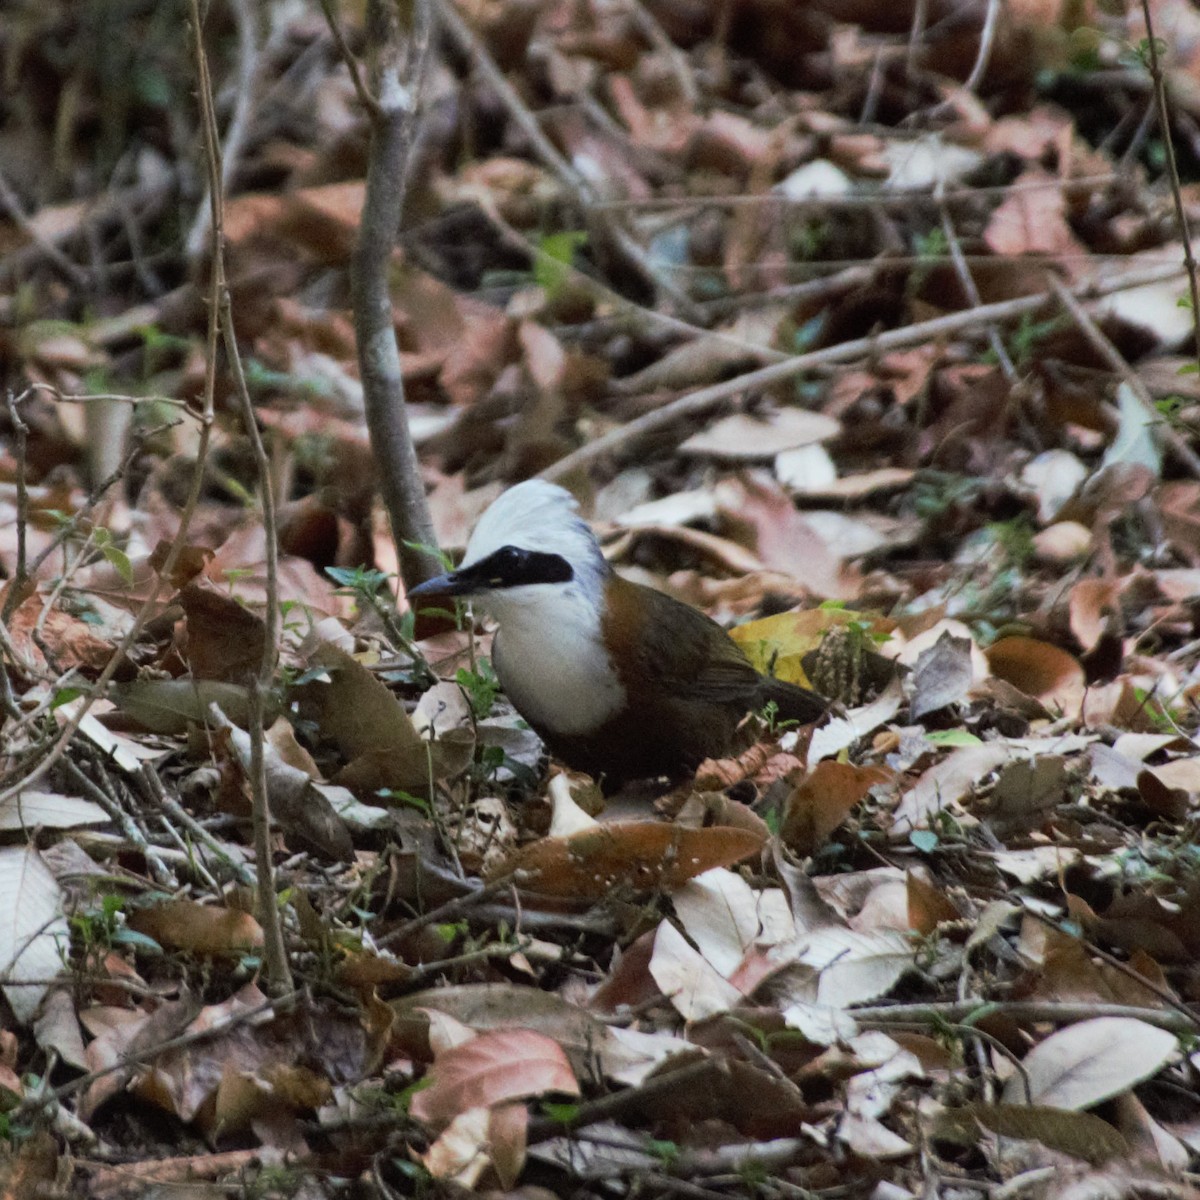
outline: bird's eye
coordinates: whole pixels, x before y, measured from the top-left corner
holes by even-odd
[[[508,545],[501,548],[497,554],[497,558],[500,564],[505,567],[516,567],[521,563],[526,553],[515,546]]]

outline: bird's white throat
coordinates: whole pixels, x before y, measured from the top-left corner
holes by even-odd
[[[566,735],[591,733],[626,704],[625,691],[614,670],[602,638],[600,606],[603,591],[578,578],[566,584],[537,584],[491,592],[480,598],[480,606],[498,621],[499,628],[492,652],[500,682],[515,707],[533,725]]]

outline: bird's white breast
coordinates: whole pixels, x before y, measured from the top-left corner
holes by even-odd
[[[530,724],[562,735],[585,734],[595,730],[626,704],[625,691],[615,673],[602,640],[599,615],[585,591],[576,584],[520,587],[488,596],[487,607],[499,623],[493,654],[499,679],[512,704]]]

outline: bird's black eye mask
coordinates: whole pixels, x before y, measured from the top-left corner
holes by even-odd
[[[575,577],[572,568],[566,559],[557,554],[534,551],[507,545],[475,563],[437,578],[410,590],[409,598],[420,598],[430,595],[457,595],[466,596],[483,591],[504,589],[536,584],[567,583]]]
[[[456,573],[459,577],[470,576],[477,586],[492,589],[538,584],[566,583],[574,578],[572,566],[560,555],[529,550],[509,545],[501,548],[477,563]]]

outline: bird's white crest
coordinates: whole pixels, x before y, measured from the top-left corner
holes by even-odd
[[[603,574],[604,560],[592,531],[579,514],[577,501],[567,490],[543,480],[531,479],[518,484],[502,493],[483,514],[469,539],[462,565],[468,567],[507,545],[540,552],[561,555],[577,572],[597,569]]]
[[[528,480],[508,489],[483,513],[469,540],[462,566],[470,566],[506,546],[562,556],[571,566],[574,578],[566,582],[529,584],[481,592],[476,602],[499,623],[495,649],[496,667],[509,697],[526,718],[564,733],[587,732],[597,727],[625,702],[624,690],[616,676],[603,643],[601,629],[604,584],[609,569],[594,535],[578,511],[578,503],[568,491],[542,480]]]

